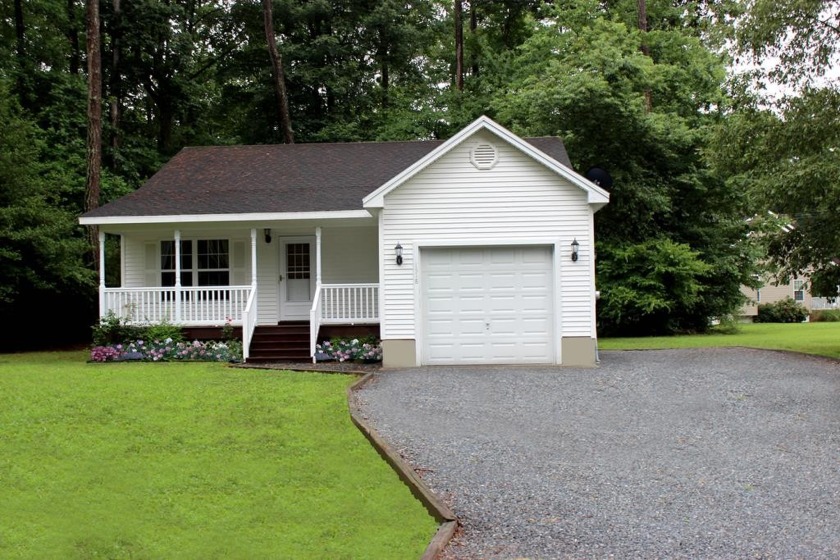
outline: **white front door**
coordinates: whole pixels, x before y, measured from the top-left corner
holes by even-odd
[[[280,321],[308,320],[315,289],[315,277],[314,238],[310,237],[300,238],[283,238],[279,244],[280,248]]]
[[[483,364],[552,363],[554,359],[553,331],[552,272],[553,253],[551,247],[542,246],[472,247],[422,250],[423,338],[423,364]]]

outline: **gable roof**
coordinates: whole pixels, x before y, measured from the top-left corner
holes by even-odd
[[[539,148],[539,143],[535,143],[530,139],[522,139],[487,117],[482,116],[455,135],[383,185],[364,198],[364,208],[383,208],[385,195],[397,188],[459,144],[480,130],[485,130],[504,140],[549,169],[585,191],[589,202],[597,210],[609,201],[609,194],[602,188],[572,170],[564,147],[565,162]]]
[[[428,162],[429,154],[440,154],[440,149],[453,144],[449,141],[380,142],[194,147],[185,148],[177,154],[138,190],[84,214],[80,220],[82,224],[115,223],[125,221],[165,221],[175,217],[193,216],[196,221],[227,216],[259,214],[263,219],[278,214],[341,212],[354,211],[360,215],[368,215],[362,200],[415,167],[420,162]],[[569,159],[562,141],[554,136],[516,140],[573,176]],[[465,137],[462,132],[452,139]]]

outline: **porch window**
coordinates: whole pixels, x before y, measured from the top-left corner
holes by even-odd
[[[180,249],[181,253],[181,286],[225,286],[230,285],[230,265],[229,240],[217,239],[215,240],[182,240]],[[175,240],[163,240],[161,244],[161,286],[175,286]]]
[[[175,240],[167,240],[161,242],[161,286],[166,287],[175,285],[175,276],[176,272],[175,259]],[[181,269],[181,286],[193,286],[192,261],[192,241],[180,241],[180,251],[181,261],[180,265]]]

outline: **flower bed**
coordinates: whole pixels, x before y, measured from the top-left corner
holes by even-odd
[[[321,344],[316,345],[316,359],[319,361],[336,361],[340,362],[353,361],[372,363],[382,361],[382,350],[379,341],[372,339],[366,339],[361,341],[358,339],[343,339],[337,338],[330,341],[325,341]]]
[[[100,346],[96,346],[91,350],[90,359],[95,362],[124,361],[219,361],[225,362],[241,360],[242,354],[241,342],[235,341],[215,341],[201,342],[197,340],[192,342],[175,341],[170,338],[160,341],[156,340],[149,342],[138,340],[131,343]]]

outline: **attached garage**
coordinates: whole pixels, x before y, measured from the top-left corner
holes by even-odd
[[[422,364],[490,364],[555,363],[553,291],[553,246],[498,246],[481,247],[425,248],[421,250]]]

